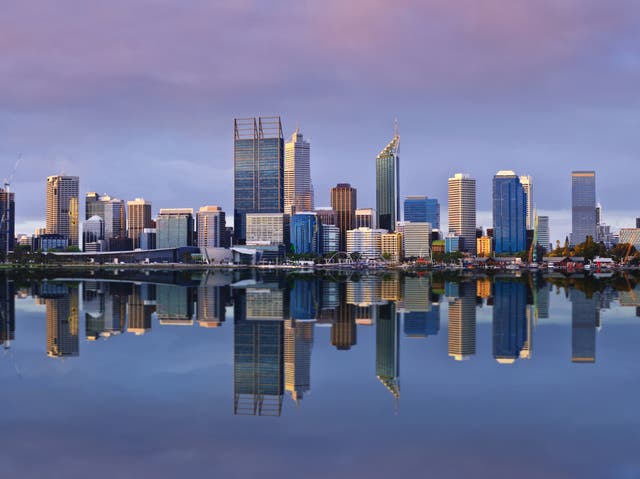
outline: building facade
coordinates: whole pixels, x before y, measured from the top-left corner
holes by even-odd
[[[14,251],[15,225],[15,197],[14,193],[0,187],[0,255],[4,255],[10,251]]]
[[[322,255],[322,227],[315,213],[298,213],[291,216],[290,223],[290,251],[295,254],[299,254]]]
[[[433,198],[429,198],[426,196],[408,196],[404,202],[404,221],[413,222],[426,222],[430,223],[432,229],[440,229],[440,206],[438,200]]]
[[[477,244],[477,250],[476,255],[482,257],[491,257],[493,253],[493,239],[488,236],[482,236],[476,240]]]
[[[468,175],[460,173],[456,173],[453,177],[448,179],[448,208],[449,232],[459,235],[463,242],[461,250],[475,255],[476,243],[476,181]]]
[[[544,252],[550,251],[550,239],[549,220],[549,216],[537,216],[537,231],[538,244],[543,248]]]
[[[94,192],[86,193],[85,200],[85,221],[94,216],[102,218],[104,222],[104,239],[117,238],[122,238],[126,237],[126,209],[124,201],[107,195],[100,195]]]
[[[396,221],[400,220],[399,179],[399,153],[400,139],[397,133],[389,143],[378,155],[376,159],[376,193],[377,227],[391,231],[395,231]]]
[[[321,224],[321,248],[322,254],[334,253],[340,251],[340,231],[338,227],[334,225],[330,224]]]
[[[46,200],[46,230],[47,234],[58,234],[68,239],[69,246],[79,246],[79,176],[69,176],[57,175],[47,177]]]
[[[169,208],[167,209],[161,209],[156,221],[156,240],[158,249],[183,247],[188,246],[193,246],[194,230],[193,208]]]
[[[312,211],[314,207],[313,196],[313,189],[310,171],[310,146],[309,142],[304,140],[302,135],[297,128],[285,146],[284,173],[284,212],[289,215],[299,212],[305,212]]]
[[[355,225],[355,211],[357,208],[357,190],[347,183],[340,183],[331,189],[331,207],[336,212],[337,218],[337,225],[340,231],[340,251],[346,251],[346,236],[348,230],[354,229]]]
[[[355,209],[355,228],[365,227],[375,229],[377,228],[377,214],[375,209],[369,208],[364,208],[360,209]]]
[[[575,245],[584,242],[589,235],[595,242],[597,239],[596,222],[596,178],[595,171],[574,171],[571,173],[572,191],[572,225],[571,244]]]
[[[251,213],[282,213],[284,209],[284,142],[280,117],[261,117],[255,118],[234,119],[234,239],[237,244],[244,244],[246,240],[246,214]]]
[[[528,231],[534,229],[535,217],[534,209],[533,190],[533,185],[531,176],[527,175],[524,175],[519,178],[524,191],[525,197],[525,204],[526,224],[525,226]]]
[[[519,178],[513,171],[501,170],[493,177],[493,196],[492,201],[493,209],[494,251],[499,254],[504,253],[512,254],[526,250],[526,195]]]
[[[285,245],[289,243],[289,216],[282,213],[251,213],[246,215],[246,233],[245,240],[247,245]]]
[[[387,230],[381,229],[360,228],[347,231],[347,239],[346,252],[350,254],[355,253],[359,253],[363,259],[370,260],[375,260],[380,258],[381,254],[381,238],[383,234],[387,233]]]
[[[225,212],[218,206],[204,206],[199,208],[196,214],[197,246],[202,248],[221,247],[229,247],[226,241],[226,227]]]
[[[152,223],[151,202],[146,201],[142,198],[136,198],[135,200],[127,202],[128,215],[127,230],[127,235],[132,240],[134,249],[135,249],[140,247],[140,235],[145,228],[152,228]]]
[[[381,236],[381,255],[386,259],[393,262],[400,262],[403,258],[403,235],[398,232],[393,233],[386,233]]]
[[[431,255],[431,250],[430,246],[432,229],[430,223],[426,222],[405,222],[403,226],[402,225],[404,257],[407,258],[429,258]]]

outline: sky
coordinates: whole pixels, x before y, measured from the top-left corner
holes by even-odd
[[[421,194],[439,198],[445,223],[447,178],[460,171],[477,178],[478,223],[490,227],[491,180],[497,170],[508,169],[533,176],[535,203],[540,213],[551,215],[551,240],[563,238],[570,230],[570,172],[574,169],[596,169],[598,201],[602,202],[604,220],[615,227],[631,226],[640,209],[636,191],[640,145],[640,2],[620,0],[510,0],[427,0],[219,1],[134,0],[30,2],[3,0],[0,29],[0,178],[11,177],[17,158],[22,158],[10,183],[16,194],[16,232],[29,233],[45,222],[45,177],[62,173],[80,176],[81,193],[95,191],[126,199],[142,197],[153,202],[154,215],[160,208],[220,205],[233,216],[233,118],[280,115],[287,136],[298,127],[311,142],[312,173],[317,206],[328,206],[330,186],[348,181],[358,189],[358,206],[375,207],[375,156],[391,139],[396,116],[401,138],[401,196]]]

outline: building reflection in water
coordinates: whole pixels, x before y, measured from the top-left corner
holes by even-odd
[[[465,281],[467,282],[453,283],[447,282],[445,285],[446,294],[449,298],[448,315],[448,355],[458,361],[465,360],[476,354],[476,294],[477,286],[475,281]]]
[[[493,356],[499,364],[513,364],[517,358],[531,355],[525,347],[528,343],[527,311],[527,292],[525,283],[501,280],[497,280],[493,287],[493,296],[494,300],[493,311]]]
[[[79,348],[78,287],[74,285],[69,286],[62,284],[49,283],[42,286],[42,296],[45,300],[46,307],[47,353],[48,357],[71,357],[79,355]]]
[[[194,288],[182,286],[161,284],[156,286],[156,312],[160,325],[183,325],[188,326],[193,325],[194,305]]]
[[[338,283],[338,292],[339,300],[337,310],[337,314],[331,328],[331,344],[339,350],[349,350],[353,346],[357,344],[357,328],[355,320],[355,312],[356,306],[347,302],[347,288],[345,283]]]
[[[15,338],[15,286],[14,281],[10,280],[3,275],[0,275],[0,344],[6,349],[10,348],[10,344]]]
[[[404,331],[405,336],[415,338],[424,338],[437,335],[440,328],[440,321],[439,298],[437,294],[432,294],[430,290],[430,285],[428,277],[406,277],[404,284],[404,297],[402,303]]]
[[[254,287],[233,287],[234,307],[234,415],[272,415],[279,416],[281,413],[284,383],[284,319],[289,317],[289,310],[288,292],[270,284],[261,284]]]
[[[153,284],[143,283],[133,285],[132,293],[128,300],[128,318],[127,331],[136,335],[142,335],[152,330],[152,315],[156,309],[156,286]]]
[[[399,368],[399,334],[400,328],[395,303],[389,303],[384,305],[378,306],[378,320],[376,324],[376,376],[380,381],[391,393],[396,399],[400,397]]]
[[[596,359],[596,330],[600,325],[599,303],[600,303],[599,293],[595,292],[589,297],[582,291],[573,288],[570,292],[572,327],[572,363],[595,363]]]
[[[311,358],[314,335],[314,321],[301,321],[293,319],[287,319],[284,324],[284,363],[285,389],[296,403],[303,398],[303,396],[309,392],[311,387],[310,378]]]

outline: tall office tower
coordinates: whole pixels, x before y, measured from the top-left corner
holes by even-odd
[[[572,228],[571,243],[574,245],[579,244],[585,241],[587,236],[591,236],[594,241],[596,241],[596,180],[595,171],[573,171],[571,175],[572,187]]]
[[[156,237],[158,249],[184,247],[193,245],[194,225],[193,212],[193,208],[170,208],[166,209],[161,209],[156,221]]]
[[[426,222],[407,222],[402,226],[403,242],[403,249],[405,258],[429,258],[431,255],[431,250],[430,246],[432,229],[430,223]]]
[[[105,243],[103,240],[105,239],[105,228],[103,219],[99,216],[95,215],[86,220],[82,224],[81,247],[82,251],[101,251]]]
[[[391,302],[378,307],[378,317],[376,323],[376,375],[378,379],[389,391],[397,399],[400,395],[400,387],[399,380],[400,372],[399,367],[400,345],[399,341],[400,331],[400,322],[397,316],[395,303]]]
[[[433,198],[429,198],[426,196],[407,196],[404,202],[404,221],[411,222],[426,222],[430,223],[432,229],[440,229],[440,206],[438,200]]]
[[[79,186],[79,177],[75,176],[68,176],[59,175],[47,177],[46,204],[46,233],[61,235],[69,240],[69,246],[79,246],[79,208],[78,204]]]
[[[50,297],[45,300],[46,307],[47,353],[49,357],[58,357],[79,356],[79,350],[78,289],[64,287],[64,292]]]
[[[290,215],[297,212],[308,212],[313,210],[313,189],[310,172],[310,143],[304,140],[302,135],[297,128],[285,146],[284,173],[284,212]]]
[[[281,412],[284,387],[284,324],[281,307],[279,319],[266,317],[253,319],[248,319],[247,290],[242,288],[235,288],[233,292],[234,300],[234,415],[266,415],[279,416]],[[268,300],[271,294],[262,292],[261,296]]]
[[[125,202],[119,199],[110,197],[109,195],[100,195],[94,192],[90,192],[86,194],[85,200],[86,220],[94,216],[97,216],[103,219],[105,228],[104,239],[117,238],[122,238],[126,237],[126,215]]]
[[[526,302],[526,284],[518,282],[497,280],[493,286],[494,305],[493,310],[493,356],[499,364],[512,364],[521,354],[528,339],[526,311],[527,307]]]
[[[394,231],[396,223],[400,218],[399,183],[399,145],[400,139],[397,131],[393,138],[389,143],[378,155],[376,159],[376,205],[378,222],[378,227],[390,231]]]
[[[526,250],[526,196],[519,178],[513,171],[501,170],[493,177],[493,222],[495,249],[495,253],[508,253],[512,254]]]
[[[13,192],[8,191],[8,189],[0,188],[0,257],[6,254],[14,249],[15,225],[15,196]]]
[[[449,231],[461,237],[463,241],[462,250],[475,255],[476,249],[476,181],[468,175],[460,173],[456,173],[453,177],[448,179],[448,209]]]
[[[284,321],[284,367],[285,389],[296,403],[303,398],[304,394],[310,391],[310,379],[311,357],[314,335],[314,322],[301,322],[291,319]]]
[[[375,209],[369,208],[365,208],[361,209],[355,209],[355,228],[366,227],[366,228],[377,229],[377,214]]]
[[[523,188],[525,196],[526,210],[526,229],[529,230],[534,229],[534,224],[535,220],[534,215],[533,186],[531,176],[527,175],[524,175],[519,177],[520,182]]]
[[[449,303],[448,316],[448,355],[458,361],[467,359],[476,354],[476,301],[477,283],[474,281],[459,283],[456,297]]]
[[[549,216],[538,216],[537,221],[537,225],[538,231],[537,235],[538,239],[538,244],[543,248],[544,252],[548,252],[550,247],[550,239],[549,220]]]
[[[599,308],[600,295],[597,291],[589,298],[585,293],[576,289],[571,289],[570,292],[572,323],[572,362],[577,363],[595,363],[596,359],[596,330],[600,323]]]
[[[127,222],[128,237],[132,239],[134,249],[140,247],[140,235],[145,228],[152,228],[151,209],[151,202],[146,201],[142,198],[136,198],[135,200],[127,202],[128,212],[128,224]]]
[[[357,190],[347,183],[340,183],[331,189],[331,206],[337,215],[337,225],[340,230],[340,251],[346,251],[346,232],[354,228],[355,224],[355,211],[357,208]]]
[[[337,215],[336,211],[330,208],[317,208],[315,212],[322,225],[337,225]]]
[[[246,213],[282,213],[284,209],[284,142],[280,117],[239,118],[234,120],[234,235],[236,244],[244,244],[246,237]]]
[[[201,248],[205,247],[207,248],[230,247],[226,242],[226,227],[225,212],[218,206],[202,206],[196,214],[197,232],[197,246]]]
[[[321,224],[321,244],[320,249],[323,254],[334,253],[340,251],[340,231],[338,227],[332,224],[326,224],[328,225]]]

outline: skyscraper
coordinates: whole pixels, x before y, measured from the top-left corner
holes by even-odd
[[[331,189],[331,206],[337,215],[337,225],[340,230],[340,251],[346,251],[346,232],[355,227],[355,211],[357,208],[357,190],[347,183],[340,183]]]
[[[538,244],[543,248],[545,252],[549,251],[550,243],[549,216],[538,216],[537,220],[538,234]]]
[[[426,196],[408,196],[404,202],[404,220],[410,222],[426,222],[431,223],[431,229],[440,229],[440,206],[438,200],[433,198],[429,198]]]
[[[308,141],[303,140],[303,136],[297,128],[285,146],[284,175],[284,212],[291,215],[296,212],[308,212],[313,210],[313,189],[310,172],[310,145]]]
[[[61,235],[69,240],[69,246],[79,246],[79,206],[78,202],[79,188],[79,177],[75,176],[70,176],[56,175],[47,178],[46,201],[46,233]]]
[[[527,175],[522,175],[519,179],[524,191],[525,197],[526,207],[526,229],[529,230],[534,229],[534,213],[533,190],[533,185],[532,181],[531,176]]]
[[[14,249],[15,225],[15,196],[13,192],[0,188],[0,256],[1,256]]]
[[[378,155],[376,159],[376,205],[378,221],[378,227],[390,231],[394,231],[396,223],[400,218],[399,183],[399,145],[400,139],[397,131],[393,138],[389,143]]]
[[[396,312],[396,307],[395,303],[391,302],[386,304],[378,306],[378,318],[376,322],[376,375],[378,379],[389,391],[396,399],[400,397],[400,389],[399,378],[400,374],[399,365],[400,348],[399,337],[400,336],[399,321]]]
[[[167,209],[161,209],[156,221],[156,237],[158,249],[184,247],[193,245],[194,228],[193,209],[189,208],[171,208]]]
[[[284,142],[280,117],[239,118],[234,120],[234,238],[238,244],[244,244],[246,237],[246,213],[284,213]]]
[[[454,233],[461,237],[463,241],[461,250],[474,254],[476,250],[476,181],[468,175],[457,173],[453,177],[448,179],[448,206],[449,232]]]
[[[363,227],[375,229],[377,228],[377,214],[375,209],[369,208],[364,208],[360,209],[356,209],[355,214],[355,224],[354,228],[358,228]]]
[[[124,238],[126,235],[126,211],[124,201],[107,195],[100,195],[94,192],[86,193],[85,202],[85,221],[94,216],[99,216],[104,222],[104,239],[117,238]]]
[[[202,206],[196,214],[197,232],[197,246],[201,248],[207,248],[230,247],[226,242],[226,227],[225,212],[218,206]]]
[[[132,239],[134,249],[140,247],[140,235],[145,228],[151,228],[152,224],[151,213],[151,203],[141,198],[136,198],[135,200],[127,202],[128,212],[128,224],[127,222],[128,237]]]
[[[519,178],[513,171],[501,170],[493,177],[493,221],[495,248],[495,253],[508,253],[512,254],[526,250],[526,196]]]
[[[290,225],[290,236],[291,252],[297,254],[307,254],[318,255],[322,253],[321,248],[322,244],[321,229],[322,227],[315,213],[298,213],[291,216]]]
[[[476,301],[477,285],[475,281],[459,283],[456,297],[449,303],[448,314],[448,355],[458,361],[467,359],[476,354]]]
[[[584,242],[589,235],[596,242],[596,180],[595,171],[573,171],[571,175],[572,187],[572,228],[571,243],[575,245]]]

